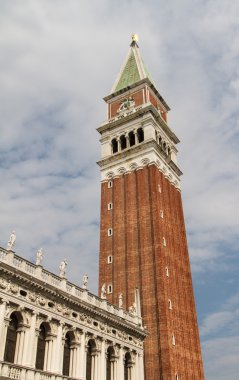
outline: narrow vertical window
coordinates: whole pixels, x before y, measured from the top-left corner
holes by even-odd
[[[175,380],[179,380],[179,376],[176,372],[175,376]]]
[[[113,292],[113,288],[111,284],[109,284],[107,290],[108,294],[111,294]]]
[[[113,232],[113,230],[114,229],[110,228],[108,230],[108,236],[112,236]]]
[[[137,133],[138,142],[140,143],[144,141],[144,132],[142,128],[138,128]]]
[[[173,333],[172,336],[172,345],[175,346],[175,337]]]
[[[135,144],[135,135],[133,131],[129,132],[129,142],[130,146],[134,146]]]
[[[113,257],[114,256],[110,255],[108,257],[108,264],[111,264],[113,261]]]
[[[7,334],[5,347],[4,360],[5,361],[12,363],[14,363],[15,352],[16,350],[17,335],[18,325],[19,325],[17,316],[13,313],[12,315],[11,313],[9,325],[7,330]]]
[[[114,183],[110,180],[109,182],[108,180],[108,188],[112,188],[113,184]]]
[[[172,303],[171,299],[168,299],[168,306],[169,310],[172,310]]]
[[[160,210],[160,216],[163,220],[164,214],[163,210]]]
[[[166,246],[166,240],[164,236],[163,239],[163,246]]]
[[[113,203],[109,202],[111,203],[108,203],[108,210],[112,210],[113,208]]]
[[[118,140],[117,142],[116,138],[114,138],[111,143],[112,147],[112,152],[113,154],[118,152]]]
[[[166,276],[169,277],[169,269],[166,265],[165,270]]]
[[[123,136],[120,136],[120,142],[121,150],[122,150],[126,149],[127,145],[127,141],[125,135],[121,135]]]
[[[158,185],[158,192],[161,193],[162,191],[161,185],[159,183]]]

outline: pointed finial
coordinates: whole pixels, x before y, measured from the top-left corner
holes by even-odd
[[[131,37],[132,39],[131,45],[129,46],[136,46],[134,45],[138,46],[137,41],[138,43],[138,35],[135,33],[133,33]]]
[[[132,35],[132,41],[137,42],[138,42],[138,35],[134,33]]]

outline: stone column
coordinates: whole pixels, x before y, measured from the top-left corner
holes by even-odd
[[[6,340],[7,329],[8,327],[9,321],[4,320],[4,316],[5,316],[7,302],[5,301],[4,300],[0,306],[0,343],[1,341],[0,348],[0,360],[3,361],[4,357],[5,348]]]
[[[63,329],[62,323],[59,323],[57,327],[57,329],[56,336],[54,336],[53,343],[53,353],[52,357],[51,370],[56,373],[61,374],[62,374],[62,359],[61,357],[63,356],[62,345],[62,327]]]
[[[106,356],[107,358],[106,349],[106,342],[104,339],[101,342],[100,360],[100,372],[99,376],[100,380],[105,380],[106,378]]]
[[[87,378],[86,377],[86,362],[87,348],[85,336],[85,332],[83,331],[80,338],[81,342],[79,355],[80,359],[79,377],[83,379]]]
[[[21,364],[23,350],[24,336],[24,330],[22,326],[20,325],[17,330],[17,335],[15,351],[14,359],[14,363],[19,364]]]
[[[23,357],[22,364],[27,366],[30,367],[34,367],[35,365],[35,355],[33,357],[33,354],[35,354],[35,348],[36,344],[35,345],[36,336],[35,332],[36,326],[36,313],[33,312],[31,316],[30,324],[26,329],[26,333],[25,340]]]
[[[139,380],[144,380],[144,368],[143,353],[141,352],[139,353],[138,354],[138,359],[139,371],[140,377],[139,375]]]
[[[119,380],[124,379],[124,351],[122,347],[120,347],[119,350],[118,355],[117,368],[117,372],[118,378]]]

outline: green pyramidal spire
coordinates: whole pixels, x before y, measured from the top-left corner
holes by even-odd
[[[132,37],[132,42],[130,46],[130,49],[126,58],[126,60],[122,67],[114,85],[111,92],[113,93],[123,89],[143,79],[147,78],[153,83],[151,76],[146,67],[140,54],[139,48],[137,42],[138,38],[135,33]]]

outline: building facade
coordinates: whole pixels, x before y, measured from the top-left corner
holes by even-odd
[[[87,289],[87,279],[82,288],[70,283],[65,277],[64,266],[61,262],[60,276],[56,276],[43,268],[38,258],[36,265],[16,255],[13,251],[0,248],[0,379],[39,380],[60,380],[67,379],[90,380],[144,380],[143,357],[143,343],[146,333],[142,325],[142,319],[134,312],[127,312],[121,307],[114,306],[107,301],[103,292],[102,298],[90,293]]]
[[[98,129],[102,150],[102,155],[99,164],[101,171],[101,213],[99,279],[99,291],[106,285],[108,300],[116,305],[120,294],[126,309],[137,307],[134,292],[136,288],[140,295],[142,316],[149,334],[145,341],[145,380],[200,380],[204,379],[199,337],[187,243],[180,188],[180,177],[182,173],[177,164],[177,145],[179,140],[168,124],[167,115],[170,108],[157,89],[141,57],[136,38],[134,36],[129,52],[109,96],[104,97],[108,108],[108,118]]]

